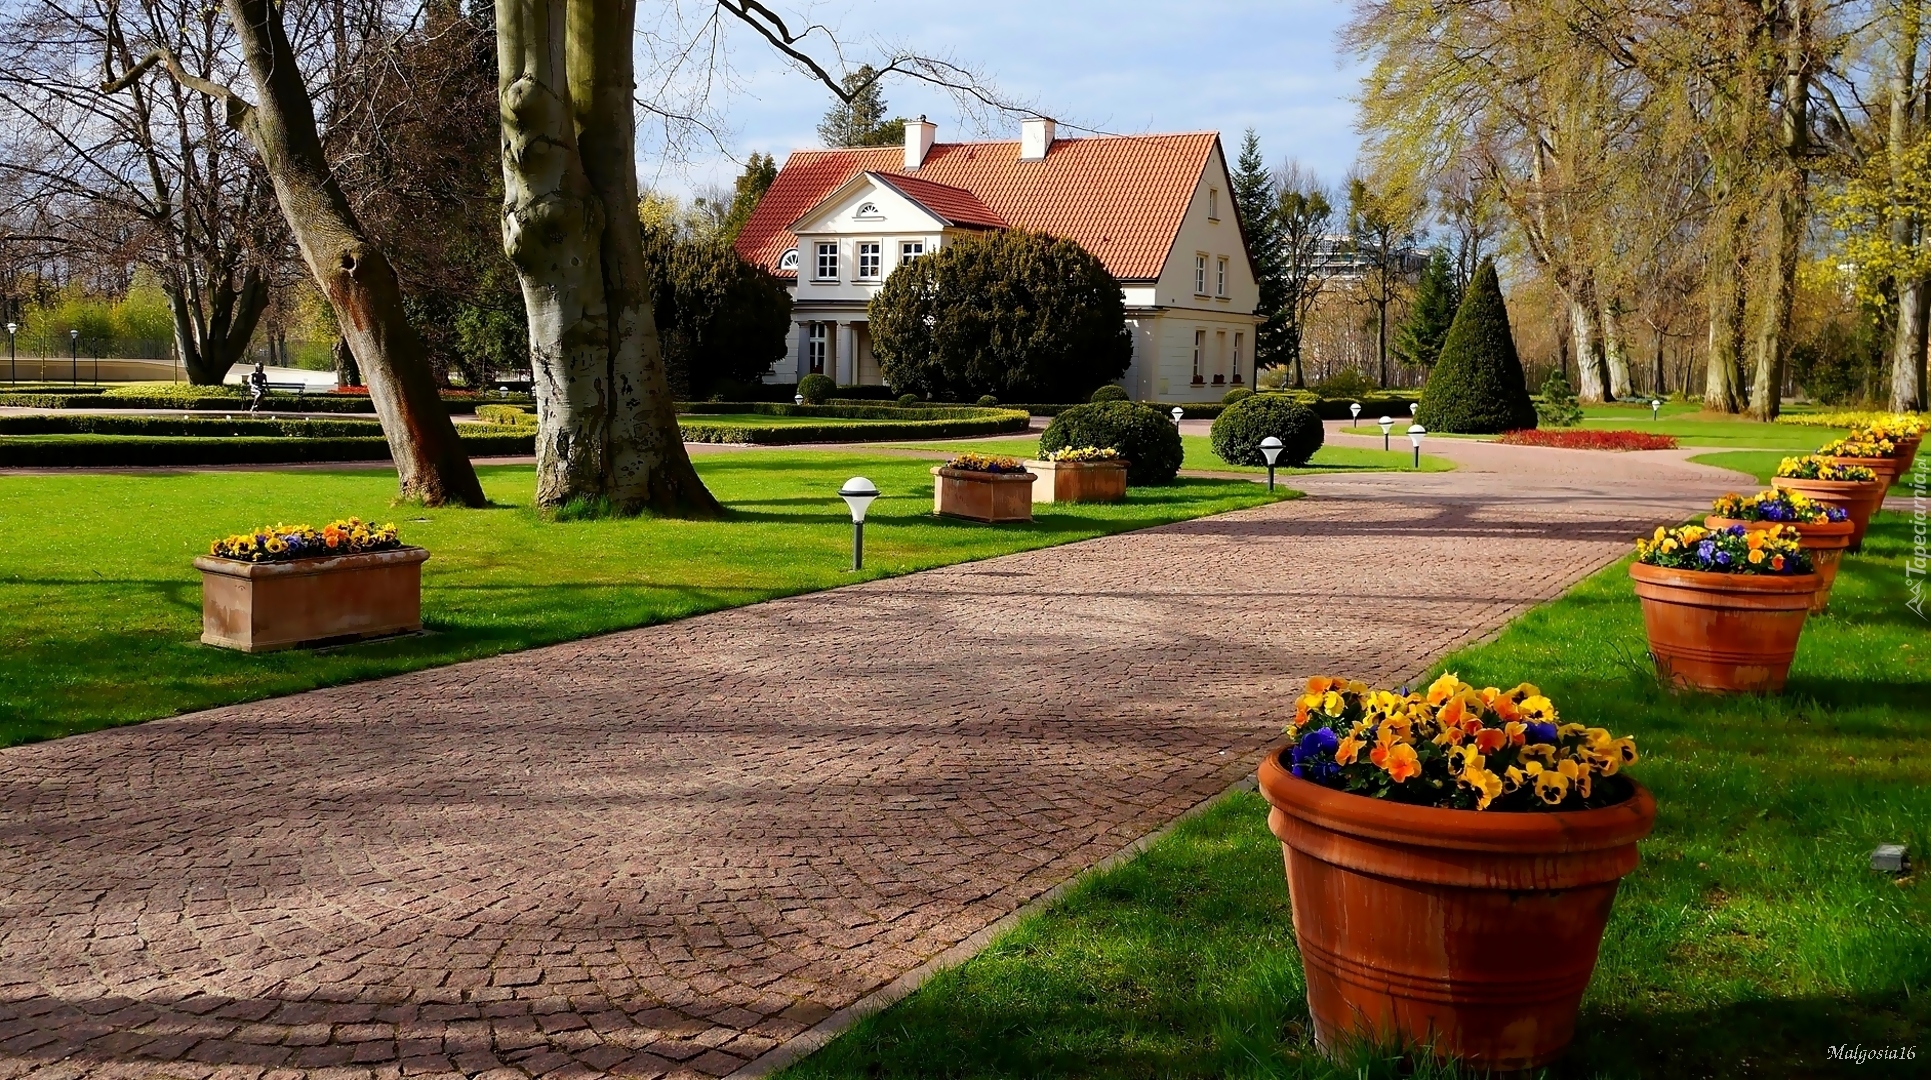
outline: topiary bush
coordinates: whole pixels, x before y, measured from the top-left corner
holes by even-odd
[[[911,407],[919,404],[921,399],[915,394],[907,393],[898,397],[897,404],[902,407]]]
[[[1584,415],[1574,392],[1561,369],[1557,367],[1543,384],[1540,398],[1534,405],[1540,427],[1571,427],[1580,423]]]
[[[1093,392],[1088,399],[1090,403],[1116,402],[1129,400],[1129,395],[1124,388],[1115,384],[1108,384],[1100,387]]]
[[[1537,427],[1537,415],[1514,344],[1506,307],[1492,260],[1485,260],[1472,280],[1442,348],[1441,355],[1424,389],[1417,421],[1432,432],[1490,434]]]
[[[1128,460],[1128,482],[1133,485],[1153,485],[1170,483],[1178,472],[1184,455],[1178,428],[1166,415],[1152,406],[1126,401],[1093,402],[1070,408],[1056,415],[1040,439],[1041,453],[1076,447],[1113,448]]]
[[[837,392],[837,384],[831,377],[813,372],[804,376],[797,385],[796,393],[804,397],[805,401],[810,404],[822,404]]]
[[[976,404],[981,407],[996,407],[999,403],[995,395],[987,394],[978,398]]]
[[[1254,390],[1243,386],[1230,389],[1224,394],[1221,401],[1223,405],[1231,406],[1247,398],[1254,396]]]
[[[489,404],[477,406],[475,413],[477,419],[490,424],[516,426],[536,423],[536,416],[519,406]]]
[[[1284,395],[1252,395],[1229,406],[1211,426],[1211,442],[1215,453],[1227,463],[1241,465],[1266,465],[1266,460],[1260,448],[1261,441],[1268,436],[1278,437],[1284,445],[1276,465],[1294,467],[1303,466],[1324,443],[1324,428],[1318,415],[1306,405]]]

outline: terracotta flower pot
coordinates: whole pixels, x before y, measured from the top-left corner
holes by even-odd
[[[1125,499],[1127,484],[1127,464],[1123,461],[1093,461],[1089,462],[1028,460],[1022,463],[1039,478],[1032,488],[1032,501],[1039,503],[1072,502],[1116,502]]]
[[[935,478],[934,513],[993,523],[1032,520],[1032,487],[1036,478],[1031,472],[995,473],[938,466],[930,469]]]
[[[1820,583],[1811,603],[1810,613],[1820,613],[1826,610],[1831,589],[1838,571],[1843,553],[1849,546],[1854,524],[1848,520],[1841,522],[1806,523],[1793,526],[1798,532],[1799,544],[1812,558]],[[1737,524],[1752,530],[1766,531],[1779,523],[1718,517],[1713,515],[1705,518],[1705,528],[1723,529]]]
[[[1898,477],[1907,477],[1911,474],[1920,448],[1923,437],[1921,433],[1906,438],[1900,441],[1896,459],[1899,463]]]
[[[1282,766],[1278,747],[1266,755],[1259,769],[1259,784],[1271,807],[1269,827],[1280,840],[1317,1043],[1330,1054],[1354,1039],[1423,1047],[1490,1070],[1536,1068],[1558,1057],[1572,1040],[1578,1007],[1593,970],[1619,880],[1638,865],[1637,844],[1653,827],[1656,802],[1639,784],[1623,803],[1588,811],[1547,813],[1455,810],[1405,805],[1342,792],[1294,777]]]
[[[1853,527],[1848,551],[1859,551],[1870,520],[1883,499],[1887,486],[1880,481],[1861,482],[1817,480],[1776,477],[1771,481],[1774,488],[1798,492],[1814,500],[1844,507]]]
[[[1659,676],[1673,685],[1720,692],[1772,693],[1782,691],[1820,576],[1816,574],[1736,574],[1674,569],[1635,562],[1629,567],[1642,608],[1650,648]]]
[[[1900,456],[1872,458],[1844,457],[1823,457],[1822,460],[1841,466],[1861,466],[1874,472],[1882,488],[1888,489],[1901,473],[1902,463]]]
[[[421,630],[420,591],[421,565],[430,554],[417,546],[355,555],[256,563],[209,556],[198,557],[194,564],[203,574],[203,643],[255,653],[334,641],[375,637]]]

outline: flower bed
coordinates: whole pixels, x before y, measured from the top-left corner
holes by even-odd
[[[1023,465],[1039,477],[1032,489],[1032,501],[1040,503],[1076,502],[1114,502],[1124,499],[1127,487],[1127,461],[1119,451],[1110,447],[1081,446],[1065,448],[1043,454],[1041,459],[1028,461]]]
[[[1642,605],[1650,649],[1659,677],[1672,685],[1722,692],[1777,692],[1782,690],[1802,629],[1820,583],[1810,555],[1801,548],[1796,530],[1782,523],[1755,529],[1739,524],[1717,530],[1693,525],[1673,529],[1659,527],[1652,537],[1638,540],[1630,572]]]
[[[1865,410],[1838,410],[1829,412],[1785,413],[1779,415],[1775,422],[1788,425],[1845,428],[1869,425],[1875,423],[1892,423],[1912,426],[1921,434],[1931,422],[1922,414],[1885,412]]]
[[[1869,468],[1861,465],[1835,463],[1819,455],[1787,457],[1781,461],[1775,477],[1787,479],[1816,480],[1843,483],[1868,483],[1876,480],[1877,474]]]
[[[212,556],[249,562],[269,562],[340,555],[361,554],[396,549],[402,547],[395,524],[375,525],[354,517],[333,521],[318,529],[305,524],[265,526],[214,541],[208,553]]]
[[[203,575],[203,643],[252,653],[416,631],[421,628],[420,575],[427,551],[402,545],[395,527],[346,518],[316,528],[306,525],[273,525],[219,539],[193,564]]]
[[[1770,489],[1746,497],[1736,493],[1725,494],[1713,502],[1711,514],[1716,517],[1741,521],[1795,524],[1819,524],[1848,522],[1848,514],[1842,507],[1813,500],[1798,492]]]
[[[1332,1053],[1359,1039],[1379,1045],[1424,1046],[1483,1071],[1529,1069],[1558,1057],[1570,1040],[1620,878],[1637,864],[1636,844],[1654,824],[1655,800],[1620,771],[1638,757],[1632,740],[1560,719],[1552,702],[1531,684],[1478,690],[1449,673],[1418,694],[1397,694],[1336,678],[1311,678],[1297,704],[1287,747],[1268,753],[1258,772],[1272,831],[1281,842],[1317,1043]],[[1523,927],[1534,927],[1536,961],[1520,962]]]
[[[1503,444],[1587,450],[1632,451],[1674,449],[1679,445],[1674,437],[1627,430],[1601,430],[1576,428],[1555,430],[1541,429],[1524,429],[1506,432],[1497,440]]]
[[[973,453],[964,453],[953,456],[946,467],[955,470],[968,472],[998,474],[1012,474],[1023,473],[1027,471],[1020,460],[1012,457],[985,455]]]
[[[1109,447],[1080,446],[1061,449],[1043,454],[1041,459],[1058,463],[1126,463],[1123,455],[1116,449]]]
[[[935,514],[993,523],[1032,520],[1032,491],[1036,478],[1018,459],[967,453],[955,456],[947,465],[933,467]]]

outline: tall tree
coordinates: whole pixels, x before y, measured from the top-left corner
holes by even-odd
[[[1284,362],[1288,358],[1291,315],[1279,215],[1282,193],[1275,187],[1275,178],[1265,164],[1256,130],[1246,129],[1231,182],[1232,192],[1259,289],[1254,337],[1255,371]]]
[[[1397,329],[1394,347],[1396,355],[1403,363],[1422,369],[1424,375],[1437,361],[1461,300],[1447,248],[1437,245],[1431,254],[1416,285],[1413,297],[1402,323]]]
[[[1348,228],[1357,277],[1357,296],[1374,311],[1380,387],[1389,387],[1389,308],[1408,291],[1410,277],[1409,264],[1413,255],[1418,207],[1408,193],[1386,181],[1357,176],[1349,180]]]
[[[843,89],[850,95],[849,100],[838,100],[828,111],[816,129],[826,146],[835,148],[901,145],[904,140],[904,120],[886,118],[888,107],[882,94],[879,71],[868,64],[842,78]]]
[[[759,203],[776,179],[778,167],[773,156],[754,151],[748,158],[745,169],[735,181],[731,201],[722,223],[722,234],[727,242],[734,242]]]
[[[1290,160],[1276,175],[1274,184],[1278,193],[1275,214],[1279,243],[1278,256],[1283,294],[1282,309],[1284,320],[1281,344],[1285,360],[1293,365],[1293,386],[1305,387],[1303,353],[1309,325],[1329,277],[1329,258],[1333,254],[1335,209],[1331,195],[1314,174]]]

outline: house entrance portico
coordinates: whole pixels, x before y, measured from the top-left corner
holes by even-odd
[[[849,312],[824,311],[812,312],[801,308],[796,312],[795,379],[811,374],[822,374],[832,377],[841,385],[880,385],[882,380],[867,321]]]

